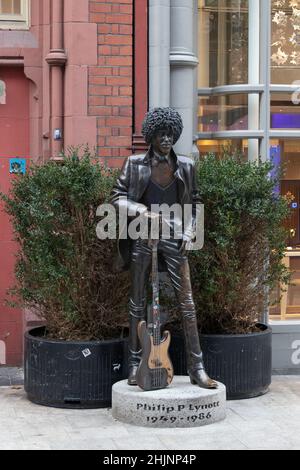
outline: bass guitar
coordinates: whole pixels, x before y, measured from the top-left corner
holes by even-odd
[[[168,351],[171,339],[170,331],[165,331],[161,338],[161,323],[160,316],[159,293],[158,255],[158,240],[152,240],[152,305],[150,310],[151,316],[150,321],[140,321],[138,328],[138,333],[142,349],[142,356],[136,377],[137,383],[140,388],[146,391],[156,390],[165,388],[172,383],[174,373],[173,368]]]

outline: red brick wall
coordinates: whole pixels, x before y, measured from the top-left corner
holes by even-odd
[[[120,167],[125,157],[129,156],[132,152],[133,114],[133,0],[110,0],[94,1],[90,0],[90,21],[98,24],[98,66],[89,68],[89,114],[97,117],[97,136],[98,156],[111,167]]]

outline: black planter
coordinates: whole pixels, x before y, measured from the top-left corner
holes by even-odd
[[[207,372],[212,378],[225,384],[227,389],[227,399],[231,400],[240,399],[253,398],[262,395],[267,392],[271,383],[272,369],[272,330],[264,325],[259,325],[262,331],[247,335],[200,335],[200,339],[204,357],[204,361]],[[184,350],[184,341],[182,336],[173,336],[170,353],[176,375],[186,375],[186,362]]]
[[[111,392],[113,384],[126,378],[128,374],[127,357],[127,340],[123,339],[104,341],[80,342],[76,341],[70,342],[49,340],[44,337],[44,328],[37,328],[25,333],[25,362],[24,366],[25,380],[25,391],[32,402],[42,405],[64,408],[77,408],[81,409],[111,407]]]

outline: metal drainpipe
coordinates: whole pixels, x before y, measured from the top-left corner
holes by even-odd
[[[64,107],[64,69],[67,62],[67,56],[64,47],[64,0],[51,0],[51,48],[49,53],[45,59],[51,68],[50,90],[51,100],[51,160],[61,160],[60,155],[63,149]]]

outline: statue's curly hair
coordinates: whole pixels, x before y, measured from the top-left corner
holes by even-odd
[[[183,124],[182,119],[180,115],[177,111],[172,108],[167,107],[165,108],[155,108],[149,111],[146,115],[143,123],[142,130],[142,134],[147,144],[151,144],[153,137],[161,130],[167,128],[171,128],[173,132],[174,136],[174,144],[178,141],[182,133],[183,129]]]

